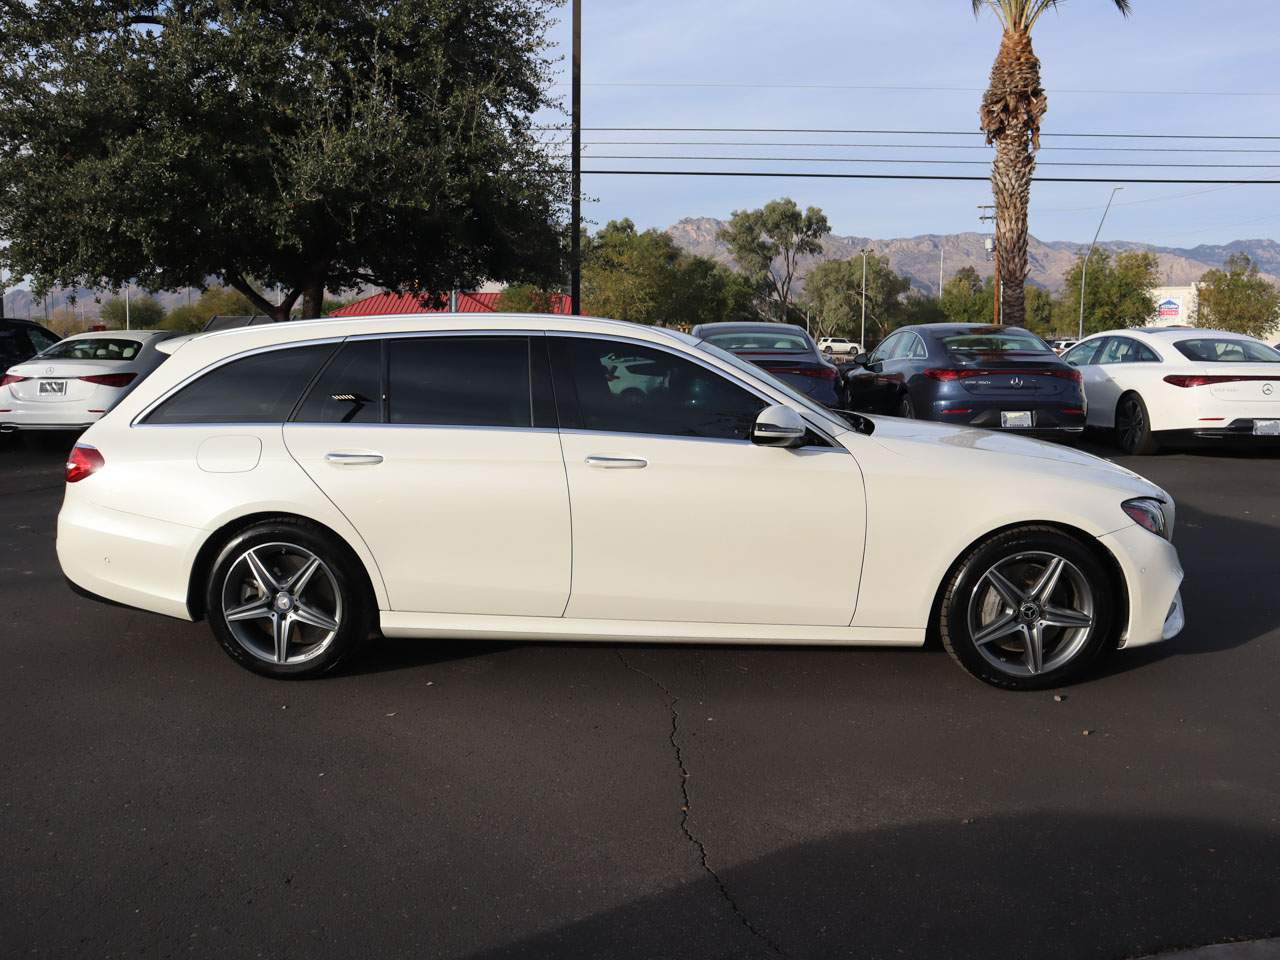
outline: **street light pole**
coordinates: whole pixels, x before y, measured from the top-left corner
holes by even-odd
[[[1092,242],[1089,247],[1083,262],[1082,269],[1078,339],[1083,339],[1084,335],[1085,305],[1085,290],[1088,262],[1096,244],[1115,196],[1119,191],[1123,190],[1124,186],[1116,186],[1112,191]]]
[[[125,289],[126,315],[126,330],[131,330],[130,300],[130,293],[131,283],[127,283]]]
[[[860,349],[865,353],[866,342],[865,331],[866,309],[866,289],[867,267],[867,249],[863,248],[861,252],[863,259],[862,286],[861,299],[861,329],[859,345]]]
[[[581,0],[573,0],[572,11],[571,151],[571,244],[570,257],[571,261],[570,296],[572,315],[580,315],[581,271],[581,48]]]

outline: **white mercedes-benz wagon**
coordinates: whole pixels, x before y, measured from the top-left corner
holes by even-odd
[[[100,598],[179,618],[208,620],[225,651],[249,669],[275,677],[307,677],[330,669],[375,631],[393,637],[920,646],[932,630],[967,671],[998,687],[1041,688],[1075,679],[1110,651],[1171,638],[1182,626],[1181,566],[1170,540],[1175,506],[1163,489],[1105,460],[1024,438],[933,423],[832,413],[725,350],[669,330],[596,319],[529,315],[420,315],[285,323],[206,334],[170,345],[172,357],[84,434],[70,456],[56,548],[71,585]],[[615,391],[615,378],[642,366],[643,389]]]

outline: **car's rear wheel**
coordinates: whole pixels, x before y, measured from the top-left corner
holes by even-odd
[[[909,419],[915,419],[915,412],[912,400],[908,393],[904,393],[900,400],[897,415],[902,418]]]
[[[1024,690],[1060,686],[1078,679],[1116,644],[1113,632],[1115,588],[1106,567],[1096,553],[1077,538],[1053,527],[1029,526],[1002,532],[973,548],[957,566],[946,587],[939,612],[939,631],[945,648],[970,674],[996,687]]]
[[[255,672],[276,678],[302,678],[318,675],[335,667],[368,633],[370,611],[362,581],[348,550],[323,530],[306,523],[284,520],[256,524],[234,537],[223,547],[211,568],[206,591],[206,612],[212,629],[225,651],[238,663]]]
[[[1118,444],[1124,452],[1130,455],[1142,456],[1155,454],[1159,448],[1159,443],[1151,429],[1150,418],[1144,402],[1138,394],[1130,393],[1122,397],[1117,406],[1116,417],[1116,433]]]

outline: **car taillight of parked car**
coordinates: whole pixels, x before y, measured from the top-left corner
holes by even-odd
[[[105,465],[104,458],[97,448],[84,444],[77,444],[72,450],[66,463],[65,477],[66,483],[74,483],[87,478]]]
[[[1280,381],[1280,376],[1243,376],[1221,375],[1168,375],[1163,378],[1165,382],[1178,387],[1187,388],[1226,383],[1252,381]]]
[[[24,381],[30,378],[22,376],[9,374],[5,374],[1,380],[0,378],[0,387]]]
[[[923,371],[924,375],[938,381],[946,382],[981,377],[1007,375],[1030,376],[1049,376],[1068,380],[1078,383],[1083,383],[1082,373],[1074,368],[1019,369],[1015,368],[1001,370],[984,368],[955,369],[951,368],[930,368]]]
[[[116,388],[122,388],[130,384],[137,377],[136,373],[118,373],[114,374],[88,375],[77,378],[83,381],[95,384]]]
[[[835,369],[828,367],[788,367],[761,365],[764,370],[778,375],[783,374],[795,376],[802,376],[825,380],[834,381],[838,379],[838,373]]]

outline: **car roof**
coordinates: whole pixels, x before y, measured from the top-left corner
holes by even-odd
[[[1148,326],[1144,327],[1120,328],[1089,334],[1083,339],[1090,340],[1105,336],[1135,336],[1139,339],[1148,338],[1158,342],[1178,337],[1186,339],[1208,337],[1254,341],[1259,339],[1244,334],[1228,331],[1188,326]]]

